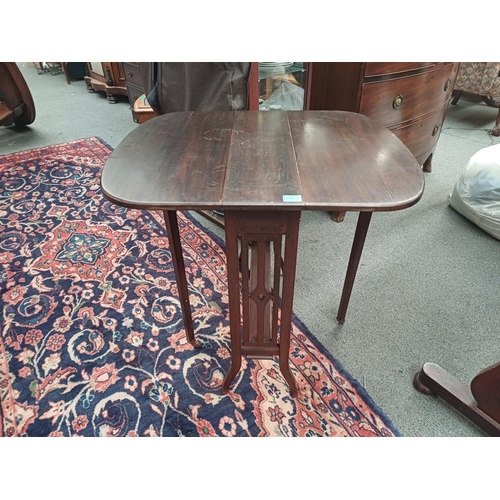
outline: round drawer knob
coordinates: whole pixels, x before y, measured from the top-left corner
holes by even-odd
[[[129,77],[133,77],[133,72],[129,71],[128,74]]]
[[[401,106],[403,102],[403,97],[400,93],[394,100],[392,105],[394,109],[399,109]]]
[[[451,78],[449,78],[446,82],[444,87],[444,91],[446,91],[450,88],[451,84]]]
[[[433,136],[434,136],[438,133],[439,129],[439,127],[440,126],[436,125],[433,130],[432,135]]]

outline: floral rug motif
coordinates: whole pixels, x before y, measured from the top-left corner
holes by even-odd
[[[363,389],[318,342],[294,315],[290,361],[299,391],[299,398],[292,398],[275,360],[245,360],[227,395],[221,394],[222,382],[231,360],[224,244],[185,212],[178,215],[196,336],[202,347],[197,349],[186,342],[181,310],[162,213],[126,209],[109,203],[99,191],[100,172],[112,149],[98,138],[92,138],[0,156],[0,295],[1,317],[0,356],[0,436],[399,436],[396,429]]]

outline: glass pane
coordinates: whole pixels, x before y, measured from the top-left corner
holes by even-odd
[[[259,74],[259,109],[264,111],[271,110],[300,110],[304,109],[305,89],[307,78],[307,63],[299,62],[258,62]]]
[[[92,71],[93,71],[98,74],[104,76],[104,71],[101,62],[92,62],[90,63],[91,67]]]

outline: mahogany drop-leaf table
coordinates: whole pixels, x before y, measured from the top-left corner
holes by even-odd
[[[372,213],[376,211],[393,211],[411,207],[421,198],[424,187],[423,173],[415,158],[399,139],[383,126],[363,115],[340,111],[240,111],[236,112],[175,112],[154,118],[131,132],[110,155],[102,172],[101,187],[106,198],[118,205],[135,209],[163,211],[169,239],[188,342],[196,345],[176,214],[177,210],[224,210],[231,341],[231,365],[222,386],[225,394],[241,366],[241,356],[258,357],[278,356],[280,369],[293,395],[297,396],[297,387],[289,366],[290,335],[300,217],[302,209],[339,212],[356,211],[359,216],[337,318],[343,324]]]

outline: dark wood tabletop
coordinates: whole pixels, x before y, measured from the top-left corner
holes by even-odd
[[[422,170],[409,150],[389,131],[364,115],[340,111],[241,111],[237,112],[180,112],[161,115],[138,127],[121,142],[108,159],[101,178],[101,187],[106,197],[117,204],[127,207],[154,210],[197,210],[204,209],[271,210],[384,211],[404,209],[416,203],[423,194],[424,180]]]

